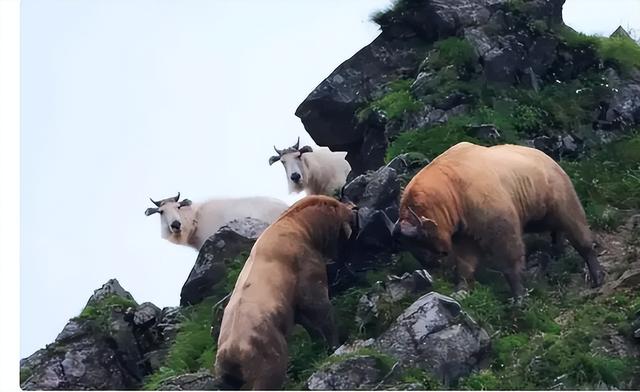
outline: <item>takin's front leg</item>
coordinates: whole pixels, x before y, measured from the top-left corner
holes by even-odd
[[[510,233],[509,235],[505,235],[502,241],[494,245],[493,252],[494,256],[503,263],[501,267],[502,272],[510,287],[512,296],[516,303],[521,302],[526,292],[525,288],[522,282],[523,278],[523,273],[525,266],[525,248],[522,237],[519,233]]]
[[[298,307],[297,305],[295,320],[306,329],[312,338],[318,338],[324,340],[330,349],[334,350],[338,345],[338,335],[333,312],[333,308],[328,295],[327,285],[320,282],[303,288],[304,294],[299,296]]]
[[[516,214],[512,211],[502,210],[491,218],[485,221],[482,242],[480,246],[484,249],[488,250],[493,260],[493,264],[502,272],[510,287],[512,295],[516,303],[520,303],[526,292],[522,282],[525,265],[525,247],[522,236],[522,227]]]
[[[454,294],[451,296],[457,299],[463,299],[473,287],[475,282],[475,272],[478,264],[479,250],[478,246],[471,238],[465,237],[458,237],[453,240],[452,245],[452,252],[450,256],[456,271],[456,286]]]

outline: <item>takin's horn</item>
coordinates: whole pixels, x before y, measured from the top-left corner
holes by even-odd
[[[299,145],[300,139],[298,136],[296,144],[293,147],[293,149],[297,150],[299,149]]]
[[[155,205],[157,206],[155,207],[159,207],[161,206],[161,202],[154,201],[152,198],[150,198],[151,202]]]
[[[407,207],[407,208],[416,219],[417,219],[418,223],[422,224],[422,220],[411,207]]]
[[[177,196],[173,198],[174,200],[174,202],[178,202],[178,201],[180,197],[180,192],[178,192]]]
[[[280,157],[282,154],[282,150],[278,150],[275,146],[274,144],[273,148],[274,146],[274,149],[278,154]]]

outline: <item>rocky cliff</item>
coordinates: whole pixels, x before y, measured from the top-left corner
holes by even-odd
[[[382,29],[378,38],[335,69],[299,106],[296,113],[316,143],[347,152],[353,171],[342,193],[359,206],[360,230],[352,257],[328,265],[330,290],[343,346],[331,353],[299,327],[291,337],[287,389],[640,389],[640,54],[638,45],[624,36],[604,38],[581,35],[562,23],[563,0],[401,0],[373,17]],[[429,265],[420,265],[411,255],[393,247],[390,233],[402,188],[417,171],[449,146],[463,140],[484,144],[519,143],[541,149],[559,161],[572,179],[597,237],[601,262],[608,275],[604,287],[590,290],[584,282],[583,262],[572,249],[556,257],[546,237],[527,235],[527,286],[530,291],[522,306],[509,305],[507,287],[499,274],[491,270],[479,271],[477,287],[464,298],[452,299],[451,273],[435,257]],[[250,248],[266,224],[247,219],[224,227],[204,244],[181,292],[180,307],[159,309],[151,303],[139,304],[113,279],[95,292],[80,315],[70,320],[53,343],[21,361],[21,384],[24,389],[215,389],[216,383],[210,373],[224,298],[231,291]]]

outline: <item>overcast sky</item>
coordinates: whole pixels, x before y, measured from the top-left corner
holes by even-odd
[[[196,251],[161,240],[158,215],[144,217],[149,196],[158,199],[178,193],[195,201],[216,196],[269,195],[291,202],[281,165],[267,166],[273,143],[283,148],[300,136],[303,143],[313,144],[294,114],[295,108],[326,75],[380,33],[369,19],[371,12],[386,7],[390,0],[247,1],[181,0],[22,0],[22,70],[21,193],[22,200],[21,265],[21,356],[25,356],[53,341],[68,319],[79,313],[94,289],[114,277],[140,302],[150,301],[161,307],[178,305],[180,289],[196,258]],[[636,0],[568,0],[565,9],[565,20],[573,27],[586,33],[610,34],[618,25],[640,29],[640,2]]]

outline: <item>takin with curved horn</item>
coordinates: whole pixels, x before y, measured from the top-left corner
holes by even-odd
[[[275,198],[263,197],[232,198],[226,199],[213,199],[200,203],[192,203],[188,198],[178,202],[179,196],[165,199],[158,202],[152,201],[158,208],[148,208],[144,214],[148,216],[157,213],[161,214],[161,237],[176,244],[188,246],[198,251],[206,240],[221,227],[231,221],[248,217],[254,218],[268,223],[272,222],[287,208],[287,204]]]
[[[273,146],[278,155],[269,158],[269,166],[278,161],[284,165],[288,186],[290,194],[305,191],[307,195],[321,195],[334,196],[344,185],[351,168],[349,164],[345,159],[346,152],[333,152],[325,147],[313,149],[309,146],[299,147],[300,137],[292,147],[280,150]]]

